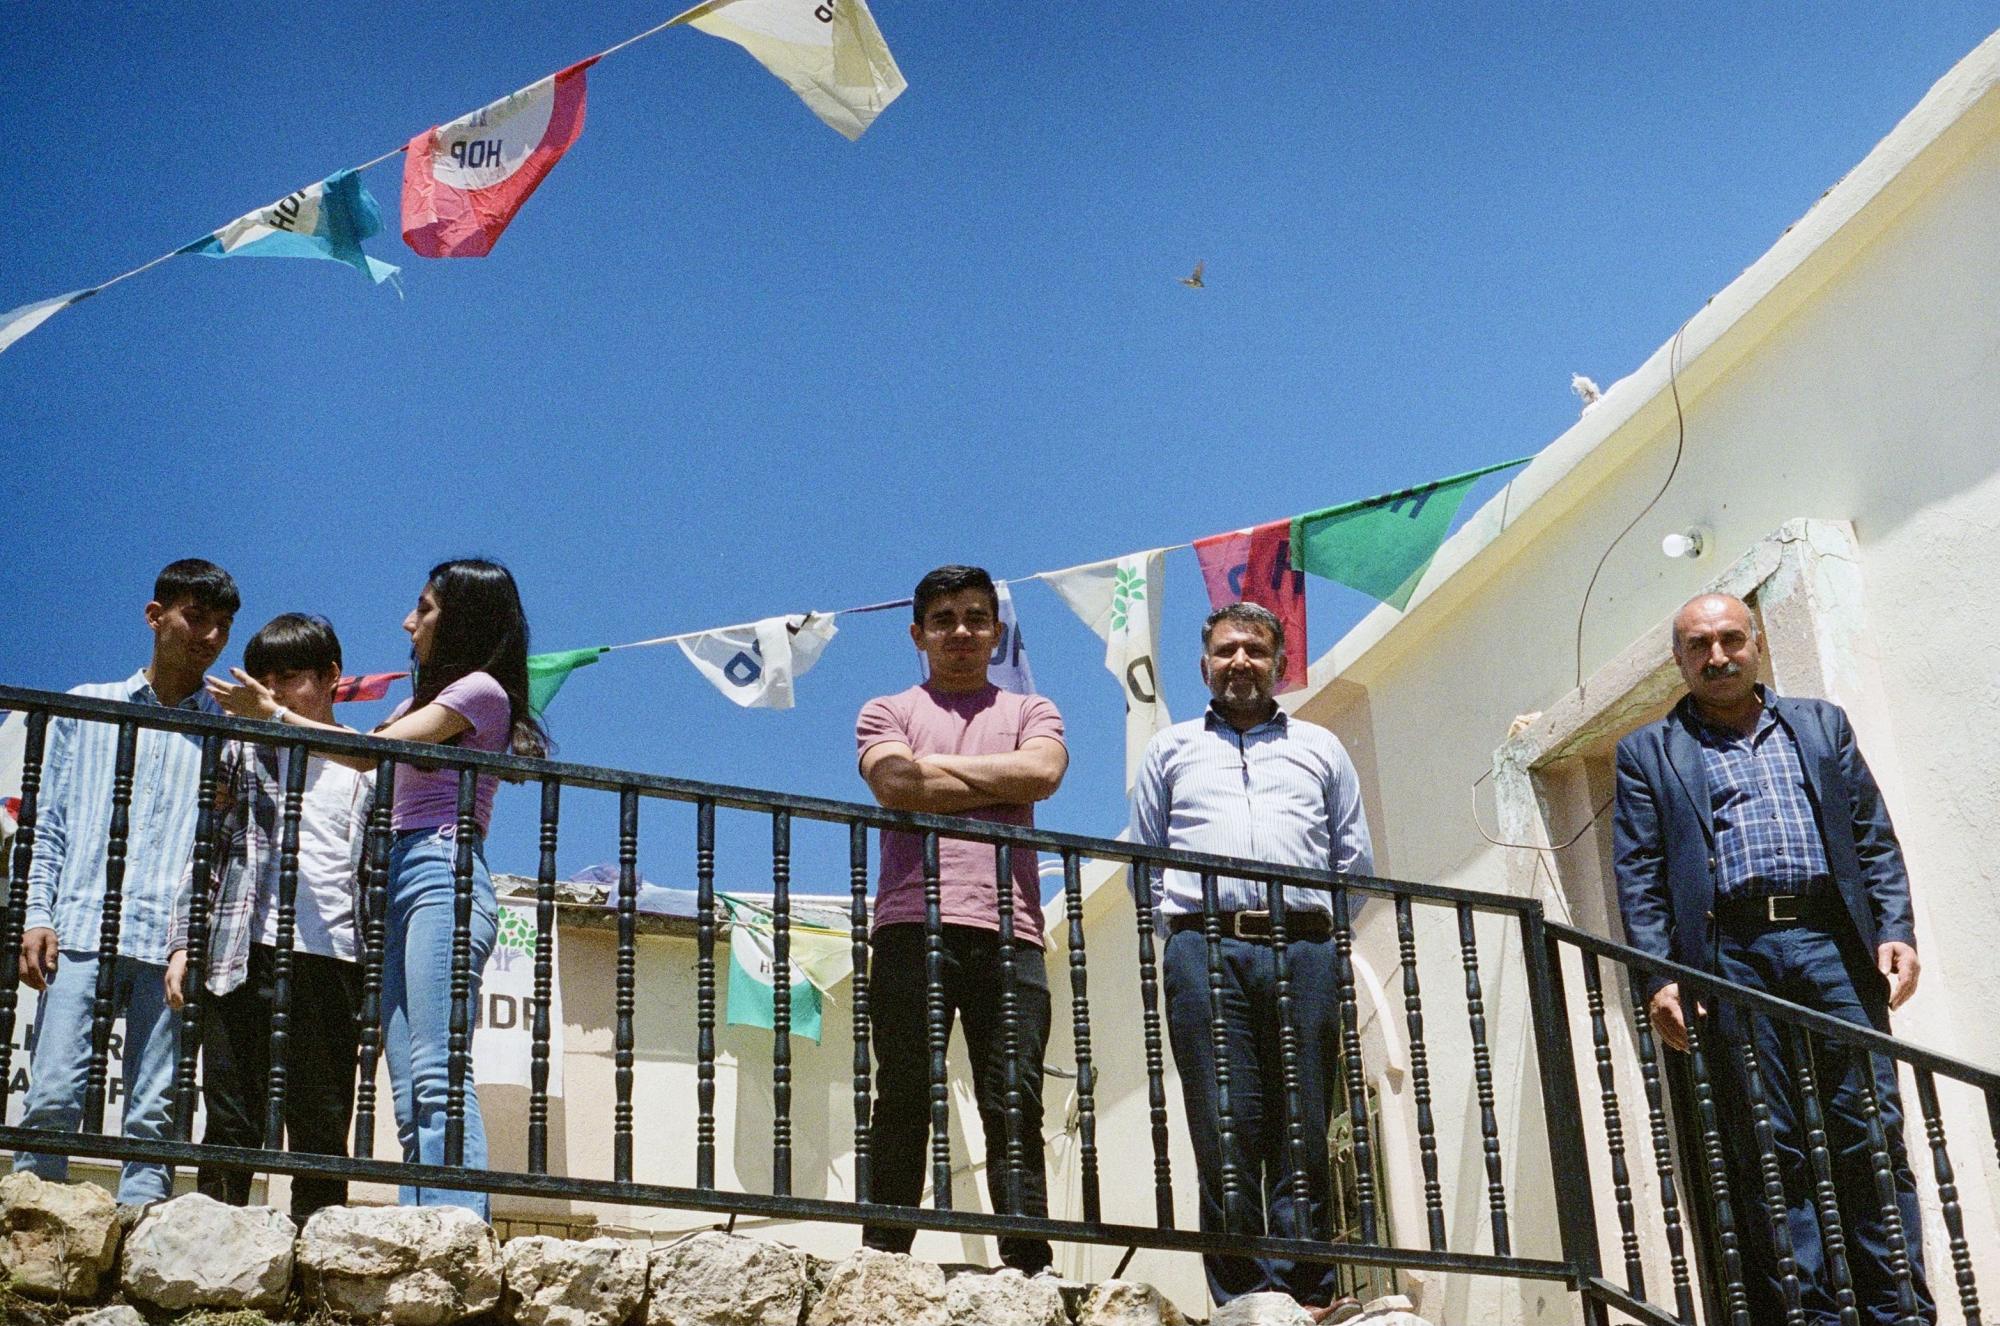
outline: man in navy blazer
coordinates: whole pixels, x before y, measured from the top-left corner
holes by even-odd
[[[1712,593],[1687,602],[1673,620],[1673,651],[1689,693],[1666,717],[1618,743],[1614,851],[1621,912],[1631,946],[1879,1031],[1917,986],[1918,972],[1908,878],[1890,818],[1843,710],[1826,701],[1777,697],[1757,682],[1763,647],[1757,622],[1741,599]],[[1915,1187],[1905,1156],[1894,1065],[1818,1039],[1810,1045],[1844,1237],[1845,1267],[1827,1254],[1794,1079],[1799,1050],[1784,1028],[1728,1004],[1698,1009],[1722,1118],[1730,1193],[1753,1323],[1786,1321],[1787,1302],[1750,1110],[1747,1058],[1755,1056],[1787,1200],[1782,1214],[1807,1322],[1835,1324],[1849,1290],[1864,1322],[1935,1321],[1923,1273]],[[1677,983],[1637,972],[1658,1036],[1677,1051],[1687,1049],[1686,1006]],[[1901,1225],[1882,1216],[1867,1133],[1865,1098],[1872,1087],[1889,1150]],[[1907,1286],[1896,1270],[1907,1259]]]

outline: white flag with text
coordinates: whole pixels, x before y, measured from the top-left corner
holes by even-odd
[[[1156,550],[1040,575],[1106,644],[1105,665],[1125,690],[1127,717],[1126,786],[1130,790],[1148,741],[1171,722],[1160,688],[1157,665],[1159,605],[1163,576],[1164,550]]]
[[[685,655],[725,696],[740,707],[793,708],[793,680],[811,669],[837,630],[831,615],[810,613],[765,619],[751,625],[720,629],[676,641]]]
[[[796,93],[821,120],[851,140],[858,139],[878,115],[907,87],[864,0],[709,0],[681,17],[693,27],[741,46]]]

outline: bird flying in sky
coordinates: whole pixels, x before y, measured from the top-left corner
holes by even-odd
[[[1178,278],[1180,283],[1187,287],[1199,289],[1205,286],[1203,275],[1205,265],[1204,261],[1197,261],[1192,273],[1186,277]]]

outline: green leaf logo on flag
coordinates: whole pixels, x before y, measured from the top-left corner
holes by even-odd
[[[1343,583],[1402,611],[1449,530],[1470,488],[1481,477],[1528,462],[1528,456],[1401,491],[1331,507],[1294,517],[1291,532],[1291,563],[1294,568]]]
[[[1122,567],[1116,568],[1111,613],[1111,627],[1114,632],[1125,629],[1132,604],[1145,600],[1145,581],[1136,569]]]

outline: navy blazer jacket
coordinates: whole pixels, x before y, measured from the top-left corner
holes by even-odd
[[[1614,829],[1614,869],[1628,943],[1646,953],[1706,970],[1716,968],[1714,844],[1711,804],[1700,747],[1689,726],[1694,720],[1691,698],[1684,698],[1665,718],[1629,734],[1618,743]],[[1766,702],[1794,739],[1832,875],[1871,967],[1878,944],[1894,940],[1915,944],[1908,877],[1890,817],[1843,709],[1825,700],[1777,697],[1766,691]],[[1648,997],[1668,980],[1647,972],[1642,983]]]

